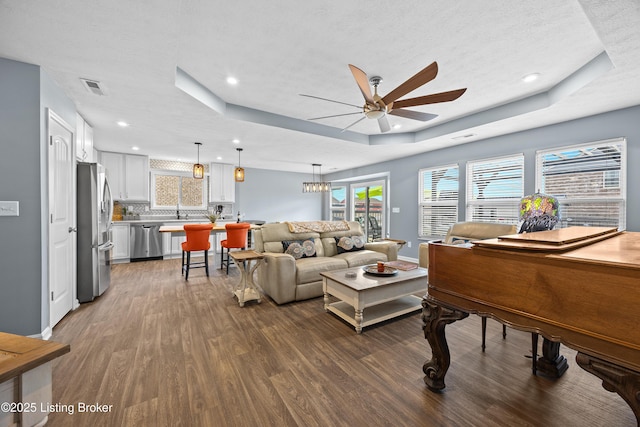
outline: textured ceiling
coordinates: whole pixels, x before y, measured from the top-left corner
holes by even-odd
[[[351,168],[458,144],[640,104],[640,9],[636,0],[582,0],[525,2],[464,0],[455,2],[415,1],[343,1],[305,2],[285,0],[274,2],[255,1],[167,0],[158,1],[0,0],[0,56],[42,66],[75,102],[80,114],[93,126],[98,149],[131,152],[132,145],[154,158],[195,160],[194,140],[203,142],[200,160],[237,163],[234,138],[241,140],[243,166],[310,173],[312,163],[322,163],[324,172]],[[348,116],[312,121],[308,118],[357,111],[354,107],[300,96],[304,93],[359,106],[364,102],[347,65],[354,64],[370,75],[383,76],[379,91],[383,95],[435,60],[440,65],[437,78],[406,96],[411,97],[465,87],[469,90],[455,102],[411,108],[439,115],[427,123],[391,116],[389,121],[402,127],[381,136],[376,121],[365,119],[345,132],[339,132],[360,116]],[[80,77],[99,81],[107,95],[92,95],[81,84]],[[194,93],[176,82],[177,69],[198,92]],[[532,72],[540,73],[540,80],[526,85],[520,78]],[[225,80],[232,74],[240,83],[230,87]],[[127,129],[116,126],[118,119],[132,123]]]

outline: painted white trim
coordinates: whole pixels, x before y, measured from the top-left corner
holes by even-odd
[[[40,334],[30,335],[27,337],[32,338],[33,338],[45,340],[49,340],[52,336],[52,330],[48,325]]]

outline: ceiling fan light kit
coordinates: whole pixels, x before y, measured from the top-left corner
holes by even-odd
[[[404,109],[408,107],[454,101],[464,94],[466,88],[401,100],[400,98],[424,85],[435,78],[438,72],[437,62],[433,62],[383,97],[378,96],[377,89],[382,80],[378,75],[368,78],[365,72],[353,65],[349,64],[350,69],[359,88],[365,100],[365,105],[361,108],[364,116],[341,130],[345,131],[366,118],[377,120],[381,133],[388,132],[391,128],[387,115],[392,115],[424,122],[436,118],[438,115]],[[315,96],[302,94],[300,95],[356,107],[354,105]],[[308,120],[316,120],[349,115],[359,113],[347,113],[313,118]],[[374,87],[374,92],[372,96],[370,86]]]

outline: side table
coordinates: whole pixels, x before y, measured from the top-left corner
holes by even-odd
[[[229,253],[241,272],[241,279],[232,292],[237,297],[240,308],[244,306],[245,302],[255,300],[259,303],[261,302],[261,295],[260,291],[253,280],[253,276],[256,269],[260,264],[265,256],[253,250],[243,250],[241,251],[234,251]],[[253,266],[251,265],[254,260]]]

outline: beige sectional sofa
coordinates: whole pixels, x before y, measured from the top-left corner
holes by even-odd
[[[255,239],[255,250],[264,254],[264,262],[258,267],[257,281],[267,295],[279,304],[322,296],[322,278],[320,272],[373,264],[379,261],[397,260],[397,244],[392,242],[377,242],[365,243],[362,230],[358,221],[314,221],[307,231],[302,227],[292,231],[293,226],[302,223],[269,223],[254,231]],[[312,256],[304,256],[315,252]]]
[[[504,235],[516,234],[516,226],[508,224],[481,222],[460,222],[452,225],[448,231],[446,237],[441,242],[445,244],[462,244],[473,241],[494,238]],[[419,267],[428,268],[428,243],[424,242],[419,245]]]

